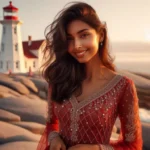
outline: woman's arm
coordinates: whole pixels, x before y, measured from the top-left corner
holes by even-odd
[[[52,102],[50,96],[51,98],[51,89],[49,86],[48,91],[48,101],[47,105],[48,103],[47,107],[48,105],[47,115],[46,126],[40,140],[38,144],[37,150],[45,150],[48,146],[49,145],[51,140],[57,136],[59,136],[59,127],[58,118],[55,116],[54,111],[54,102]]]
[[[120,139],[116,142],[111,141],[110,144],[111,145],[101,145],[101,150],[138,150],[142,150],[142,136],[141,125],[139,116],[139,112],[138,99],[136,89],[134,84],[133,81],[128,79],[125,90],[118,106],[119,117],[121,122],[121,134]]]
[[[142,150],[142,138],[141,125],[139,115],[138,99],[136,89],[134,84],[133,81],[128,79],[126,85],[125,89],[118,105],[118,110],[119,116],[121,123],[121,133],[122,133],[118,141],[116,142],[111,141],[110,144],[106,145],[98,144],[78,144],[74,146],[69,148],[69,150],[91,150],[89,149],[96,150]]]

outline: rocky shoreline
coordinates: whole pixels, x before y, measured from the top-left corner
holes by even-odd
[[[17,150],[15,149],[24,150],[36,150],[37,144],[43,131],[45,127],[46,118],[47,104],[47,89],[48,85],[42,78],[37,75],[29,76],[26,74],[14,74],[8,75],[0,73],[0,128],[1,126],[0,133],[0,150]],[[132,79],[136,86],[138,94],[139,100],[139,105],[142,111],[150,111],[150,75],[147,74],[133,73],[126,71],[119,71],[117,72],[128,77]],[[143,133],[143,138],[144,144],[143,149],[146,150],[150,149],[150,122],[145,122],[146,118],[141,117]],[[120,124],[119,121],[116,121],[116,125],[114,126],[111,138],[115,140],[118,136],[118,132],[120,128]],[[150,118],[150,113],[149,116]]]

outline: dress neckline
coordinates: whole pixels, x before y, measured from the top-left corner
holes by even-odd
[[[82,107],[86,105],[95,99],[96,99],[101,96],[103,95],[114,87],[120,80],[123,76],[122,76],[118,74],[116,74],[106,85],[97,92],[96,92],[79,102],[75,96],[76,95],[72,95],[71,102],[77,105],[79,106],[77,107]]]

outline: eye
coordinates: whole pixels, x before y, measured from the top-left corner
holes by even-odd
[[[90,34],[87,33],[85,33],[81,35],[81,38],[85,38]]]

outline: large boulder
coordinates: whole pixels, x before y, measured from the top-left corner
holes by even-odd
[[[16,96],[9,93],[1,92],[0,90],[0,98],[12,97],[16,97]]]
[[[47,92],[48,86],[47,82],[43,79],[34,78],[30,78],[31,81],[35,84],[38,89],[38,91],[42,91]]]
[[[141,76],[139,76],[130,72],[126,71],[118,71],[119,74],[126,76],[134,81],[137,91],[137,93],[139,100],[139,105],[140,107],[150,109],[150,101],[149,103],[150,99],[150,80],[145,78]]]
[[[6,74],[0,73],[0,79],[8,80],[12,80],[12,78],[10,78],[10,76]]]
[[[143,146],[144,150],[150,150],[150,123],[142,123],[142,132],[143,142]]]
[[[42,100],[40,97],[32,93],[28,94],[30,95],[24,95],[24,97],[27,97],[32,100]]]
[[[31,132],[25,129],[11,124],[4,122],[0,121],[0,128],[1,126],[0,135],[0,144],[9,143],[7,142],[22,141],[32,141],[37,142],[39,141],[41,136],[39,135],[34,134]]]
[[[115,126],[117,129],[117,131],[115,132],[120,133],[121,125],[121,123],[119,118],[118,116],[115,122]]]
[[[12,121],[17,121],[17,122],[21,120],[20,118],[21,117],[17,115],[9,112],[5,110],[0,109],[0,120],[3,121],[11,122]]]
[[[0,109],[3,109],[16,114],[20,116],[22,121],[26,121],[37,122],[43,124],[45,124],[47,108],[47,102],[42,100],[36,100],[36,103],[35,101],[30,99],[26,97],[19,97],[13,98],[15,97],[9,98],[10,97],[6,98],[1,98],[0,101]]]
[[[148,88],[149,89],[144,89],[137,87],[137,91],[139,95],[147,96],[145,95],[150,96],[150,89]]]
[[[15,76],[13,77],[15,81],[19,81],[20,82],[24,85],[30,90],[35,93],[39,92],[38,91],[38,90],[34,83],[28,78],[24,76]]]
[[[150,74],[146,73],[143,73],[137,72],[133,74],[135,74],[141,76],[145,78],[150,79]]]
[[[138,94],[138,98],[140,99],[139,103],[141,108],[145,108],[149,110],[150,108],[150,96],[149,96]]]
[[[36,150],[38,143],[38,142],[24,141],[17,141],[15,142],[11,142],[1,145],[0,146],[0,150]]]
[[[47,99],[47,92],[43,91],[39,91],[38,96],[39,94],[39,97],[43,99]]]
[[[150,91],[150,80],[145,78],[132,73],[127,71],[119,70],[118,73],[122,75],[124,75],[133,80],[137,88],[144,89],[149,89]]]
[[[119,139],[119,134],[118,134],[114,132],[112,132],[110,139],[110,140],[115,141]]]
[[[5,96],[2,97],[7,97],[11,95],[11,96],[15,96],[16,97],[21,96],[19,93],[14,90],[11,89],[5,86],[1,85],[0,86],[0,94]],[[8,94],[8,95],[7,96],[7,94]]]
[[[0,78],[0,85],[3,85],[12,89],[20,93],[21,94],[22,94],[26,95],[30,93],[30,92],[24,85],[19,82],[14,81],[5,79],[4,78]]]
[[[114,125],[112,131],[112,132],[117,133],[117,129],[116,125]]]
[[[45,128],[45,125],[33,122],[25,122],[21,121],[23,122],[10,122],[13,124],[19,126],[28,130],[36,134],[42,134]]]

